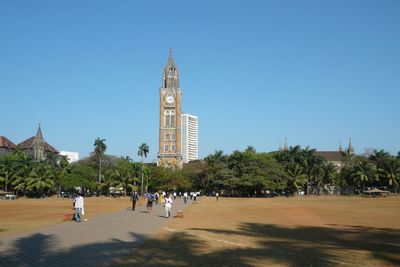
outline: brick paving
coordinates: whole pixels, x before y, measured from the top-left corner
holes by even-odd
[[[0,239],[0,266],[4,267],[15,266],[114,266],[113,262],[117,259],[123,258],[130,253],[132,253],[132,249],[138,247],[145,240],[151,237],[163,228],[163,227],[170,219],[165,218],[165,211],[162,204],[154,205],[152,213],[147,213],[146,206],[138,206],[135,211],[128,210],[124,210],[91,218],[86,222],[77,223],[72,221],[57,225],[40,229],[27,233],[10,236]],[[186,208],[189,204],[183,205],[183,199],[176,198],[172,210],[172,214],[176,214],[177,211]]]

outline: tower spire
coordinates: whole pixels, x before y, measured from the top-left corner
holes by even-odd
[[[43,141],[43,137],[41,129],[41,123],[39,123],[38,129],[36,135],[36,140],[41,141]]]
[[[173,50],[174,49],[170,48],[170,51],[167,65],[164,67],[163,74],[162,88],[171,88],[175,90],[175,89],[179,88],[179,71],[177,66],[175,65],[173,55]]]
[[[286,151],[288,150],[287,142],[287,138],[285,136],[285,142],[283,150]]]
[[[349,144],[347,152],[349,155],[354,155],[355,153],[355,151],[352,145],[351,138],[350,136],[349,140]]]

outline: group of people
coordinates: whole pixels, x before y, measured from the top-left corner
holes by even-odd
[[[146,200],[146,206],[149,214],[150,213],[151,213],[153,206],[154,203],[158,204],[162,204],[165,208],[165,217],[167,218],[171,217],[172,204],[177,197],[177,193],[175,192],[171,194],[164,191],[163,190],[161,194],[157,192],[155,193],[149,192],[145,194]],[[134,211],[136,206],[137,201],[139,200],[139,196],[137,192],[133,190],[131,197],[132,207],[132,211]],[[188,197],[189,195],[186,191],[183,195],[185,205],[187,203]],[[197,195],[197,193],[190,193],[190,198],[196,201]],[[179,198],[181,198],[183,193],[179,193]]]
[[[177,197],[177,193],[175,191],[173,194],[167,193],[164,190],[160,195],[158,192],[154,193],[149,192],[145,194],[147,201],[146,206],[149,213],[151,213],[154,201],[156,204],[161,203],[165,208],[165,217],[169,218],[171,215],[172,204]],[[74,219],[77,223],[82,221],[82,215],[84,215],[84,199],[79,191],[78,193],[77,191],[76,196],[73,200],[73,208],[75,211],[74,215]],[[197,192],[190,192],[190,194],[184,191],[183,195],[184,203],[186,204],[189,196],[195,203],[197,199]],[[131,195],[132,211],[135,211],[136,206],[138,199],[139,201],[139,196],[137,192],[133,191]],[[182,198],[182,193],[179,191],[179,198]]]

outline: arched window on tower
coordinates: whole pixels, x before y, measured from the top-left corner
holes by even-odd
[[[176,147],[175,143],[171,143],[171,151],[174,152],[176,151]]]
[[[171,127],[176,127],[176,120],[175,111],[171,111]]]
[[[165,117],[165,126],[166,128],[170,128],[171,126],[171,112],[168,110],[167,109],[164,113]]]

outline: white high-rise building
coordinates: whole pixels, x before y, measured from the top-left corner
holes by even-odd
[[[67,156],[69,163],[73,163],[74,162],[79,161],[79,153],[77,152],[61,151],[58,153],[63,156]]]
[[[181,133],[182,139],[181,144],[183,163],[187,163],[194,160],[198,160],[198,117],[190,114],[181,114],[181,124],[182,122]]]

